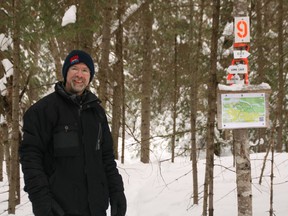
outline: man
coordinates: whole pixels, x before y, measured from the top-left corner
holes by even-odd
[[[64,81],[56,83],[54,92],[43,98],[29,108],[23,117],[23,139],[19,150],[25,184],[24,190],[28,192],[35,216],[105,216],[110,201],[112,216],[124,216],[126,212],[126,199],[124,194],[123,181],[116,167],[113,152],[113,143],[106,116],[98,98],[92,93],[87,88],[95,73],[93,60],[86,52],[79,50],[73,50],[66,58],[62,70]]]

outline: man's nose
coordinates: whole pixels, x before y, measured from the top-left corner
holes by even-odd
[[[81,69],[78,69],[76,73],[74,74],[79,77],[83,77],[84,73]]]

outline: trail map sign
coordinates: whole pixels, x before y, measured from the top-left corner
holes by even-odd
[[[265,93],[247,93],[245,94],[225,94],[221,95],[222,107],[222,128],[242,128],[261,127],[266,127],[265,117],[266,113],[265,108]]]
[[[271,90],[270,86],[267,84],[257,85],[255,86],[251,85],[247,86],[247,85],[242,86],[239,90],[232,86],[226,86],[219,84],[217,91],[217,119],[219,129],[228,129],[251,128],[264,128],[269,127],[269,97]]]

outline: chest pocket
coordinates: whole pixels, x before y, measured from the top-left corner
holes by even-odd
[[[75,156],[79,155],[80,144],[79,143],[78,128],[76,124],[70,124],[65,125],[60,125],[55,128],[53,138],[54,152],[54,156],[58,157],[65,156]]]

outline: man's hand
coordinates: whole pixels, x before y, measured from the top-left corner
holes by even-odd
[[[111,216],[125,216],[126,211],[127,207],[126,198],[124,192],[118,192],[111,194],[110,198],[111,212]]]

